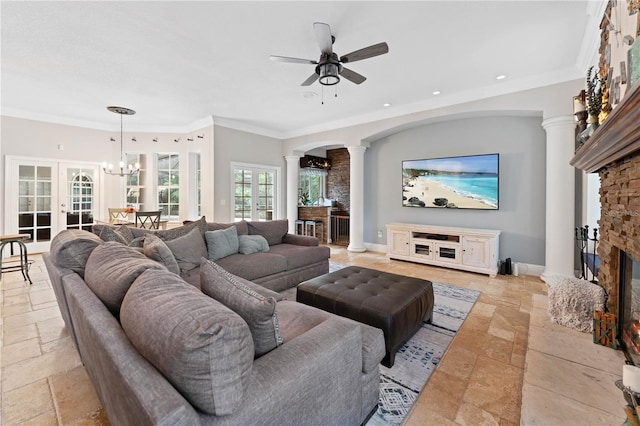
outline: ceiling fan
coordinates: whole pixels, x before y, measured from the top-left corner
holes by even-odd
[[[360,49],[340,57],[333,51],[332,46],[335,41],[335,37],[331,34],[331,30],[329,25],[325,23],[314,22],[314,32],[321,51],[321,55],[318,61],[305,59],[270,55],[270,59],[274,61],[316,65],[314,73],[301,84],[303,86],[309,86],[317,80],[319,80],[320,84],[329,86],[337,84],[340,80],[340,76],[356,84],[362,84],[367,78],[354,71],[344,67],[343,64],[357,61],[385,54],[389,51],[387,43],[383,42]]]

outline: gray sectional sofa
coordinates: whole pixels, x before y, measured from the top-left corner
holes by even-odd
[[[267,252],[224,256],[228,263],[201,258],[197,268],[197,283],[194,270],[183,271],[189,256],[174,254],[178,270],[146,245],[157,244],[157,238],[144,236],[142,247],[132,247],[121,242],[101,240],[96,234],[67,229],[56,236],[44,258],[62,314],[111,423],[121,425],[231,425],[266,424],[277,425],[357,425],[365,421],[377,405],[379,389],[379,363],[384,356],[383,331],[296,302],[285,300],[279,293],[229,272],[226,267],[240,273],[253,268],[238,266],[243,255],[245,261],[259,253],[287,256],[288,250],[273,243]],[[258,278],[274,288],[292,287],[304,268],[299,258],[287,263],[287,268]],[[199,223],[163,236],[166,247],[192,249],[179,240],[203,224]],[[268,241],[269,232],[282,224],[258,225]],[[282,241],[307,241],[309,248],[315,247],[312,241],[293,236],[283,236]],[[247,235],[256,235],[247,223]],[[323,263],[313,258],[309,265]]]

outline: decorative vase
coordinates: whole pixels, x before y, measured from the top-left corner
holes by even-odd
[[[580,133],[579,138],[580,142],[585,143],[593,134],[599,126],[598,119],[593,117],[594,116],[589,116],[589,119],[586,121],[589,123],[585,130]]]

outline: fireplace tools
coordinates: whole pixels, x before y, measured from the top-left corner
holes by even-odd
[[[640,421],[638,416],[640,415],[640,393],[634,392],[631,388],[624,385],[622,380],[617,380],[615,383],[618,388],[622,391],[625,399],[628,405],[624,409],[626,415],[630,425],[635,426],[640,426]]]
[[[577,248],[580,250],[580,268],[581,274],[580,278],[587,280],[593,283],[597,282],[596,276],[597,277],[600,260],[597,254],[598,236],[598,228],[593,228],[592,233],[592,237],[589,236],[589,225],[575,228],[575,235]],[[591,276],[589,280],[589,272]]]

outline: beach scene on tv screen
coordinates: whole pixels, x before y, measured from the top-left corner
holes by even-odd
[[[416,207],[486,209],[498,209],[498,154],[403,161],[403,206]]]

